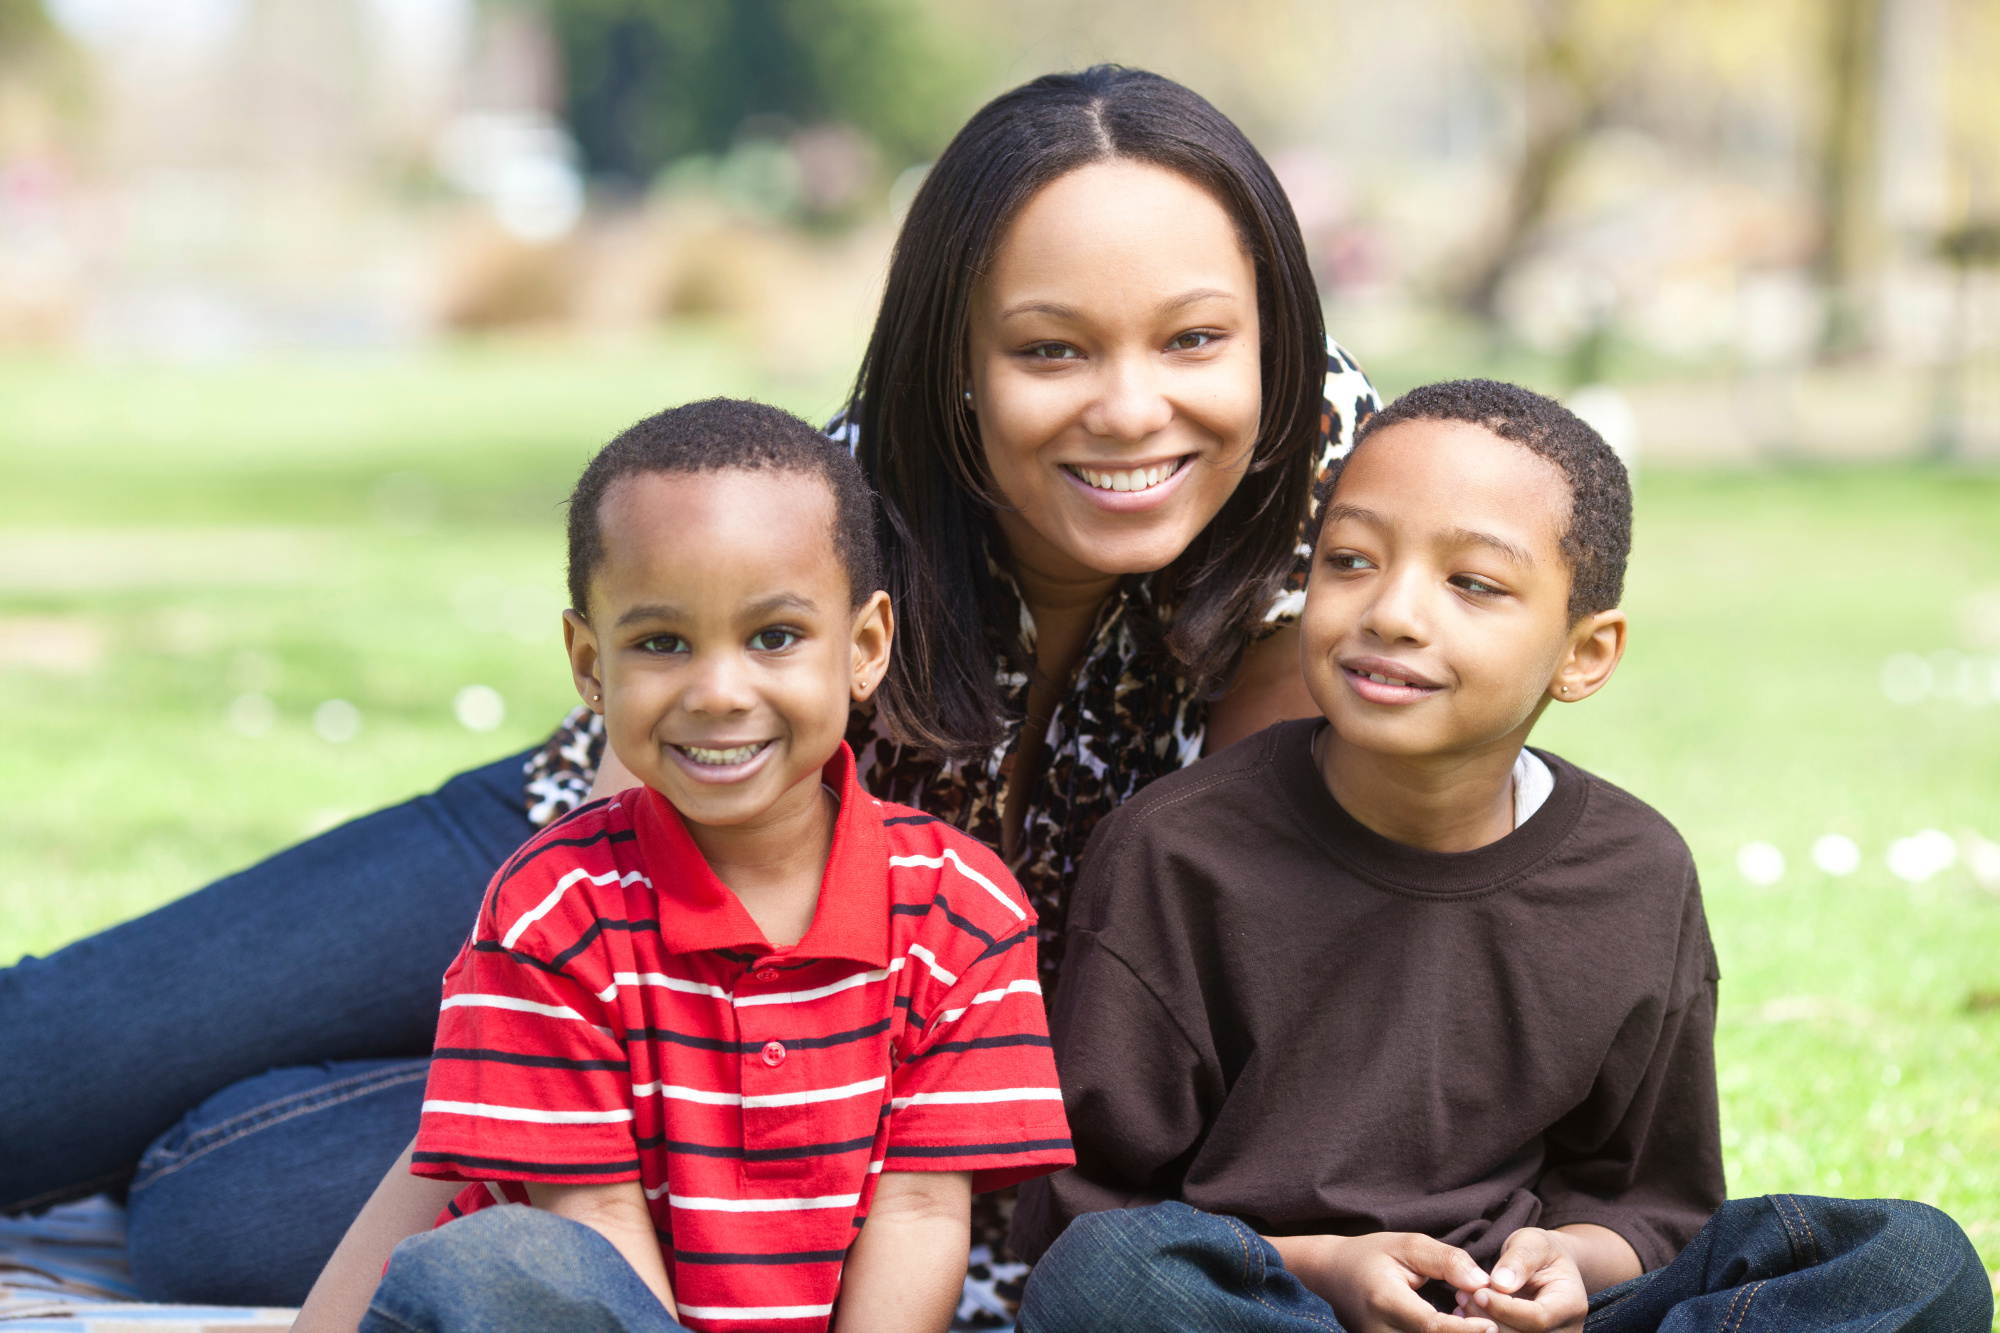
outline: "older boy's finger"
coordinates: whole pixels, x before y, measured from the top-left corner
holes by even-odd
[[[1425,1278],[1446,1281],[1459,1290],[1472,1290],[1486,1286],[1489,1279],[1465,1251],[1421,1235],[1411,1235],[1397,1257],[1410,1269]]]
[[[1526,1228],[1516,1232],[1510,1237],[1492,1271],[1492,1288],[1505,1293],[1516,1292],[1555,1255],[1555,1248],[1545,1231],[1537,1228]]]
[[[1508,1295],[1489,1288],[1477,1294],[1469,1314],[1489,1317],[1502,1327],[1520,1333],[1548,1333],[1563,1326],[1568,1322],[1561,1314],[1542,1302]]]

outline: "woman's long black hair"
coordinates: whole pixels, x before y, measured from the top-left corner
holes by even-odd
[[[1219,693],[1236,671],[1249,630],[1290,566],[1309,495],[1327,353],[1318,296],[1293,210],[1267,163],[1234,124],[1193,91],[1153,73],[1108,65],[1034,80],[991,101],[970,119],[931,168],[910,207],[891,260],[885,293],[848,412],[862,466],[881,496],[884,569],[897,620],[897,647],[877,701],[893,734],[906,743],[958,760],[987,752],[1001,737],[1003,703],[994,678],[995,653],[1007,651],[1017,627],[995,624],[998,608],[985,556],[992,511],[1005,502],[992,491],[977,425],[965,398],[971,294],[1012,220],[1039,188],[1088,163],[1125,158],[1170,170],[1207,190],[1228,211],[1255,266],[1261,331],[1262,414],[1249,473],[1212,522],[1156,580],[1166,669],[1183,673],[1208,695]]]

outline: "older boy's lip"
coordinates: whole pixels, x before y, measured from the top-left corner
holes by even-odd
[[[1408,686],[1425,689],[1441,688],[1439,683],[1411,670],[1406,664],[1390,659],[1370,656],[1356,659],[1344,659],[1340,664],[1343,670],[1379,679],[1380,683]]]

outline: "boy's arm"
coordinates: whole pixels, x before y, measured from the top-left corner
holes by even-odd
[[[527,1181],[526,1189],[534,1206],[581,1224],[599,1233],[614,1247],[672,1316],[678,1319],[678,1310],[642,1185],[637,1180],[603,1185],[553,1185]]]
[[[960,1298],[969,1253],[971,1172],[883,1172],[867,1220],[848,1252],[833,1333],[941,1333],[949,1326]]]
[[[404,1238],[429,1230],[439,1214],[463,1186],[457,1182],[420,1178],[409,1173],[414,1139],[390,1168],[344,1236],[312,1288],[293,1328],[293,1333],[354,1333],[363,1318],[394,1246]]]

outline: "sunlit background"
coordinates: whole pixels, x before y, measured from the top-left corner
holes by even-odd
[[[837,407],[865,336],[899,213],[951,131],[986,97],[1035,74],[1109,59],[1159,69],[1197,88],[1241,123],[1278,169],[1306,231],[1332,330],[1390,392],[1445,375],[1498,374],[1564,396],[1633,461],[1640,486],[1632,655],[1610,692],[1552,716],[1537,739],[1624,783],[1677,820],[1699,857],[1725,976],[1720,1052],[1731,1190],[1910,1195],[1946,1206],[2000,1267],[2000,86],[2000,0],[1242,0],[1224,4],[775,0],[0,0],[0,884],[0,961],[61,946],[331,824],[543,737],[571,700],[558,645],[560,500],[588,452],[632,418],[696,395],[747,393],[820,417]]]

